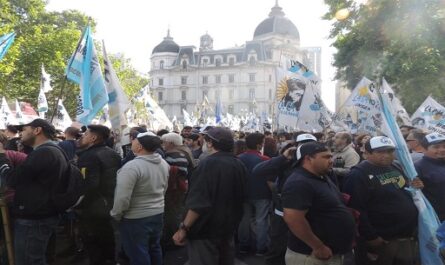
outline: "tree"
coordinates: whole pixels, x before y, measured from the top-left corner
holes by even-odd
[[[353,88],[364,75],[377,81],[384,77],[390,83],[398,94],[407,110],[412,113],[429,94],[440,101],[445,101],[445,2],[438,0],[370,0],[365,4],[359,4],[351,0],[324,0],[329,6],[329,12],[323,17],[329,20],[333,19],[339,10],[346,8],[349,12],[349,18],[335,21],[332,27],[330,37],[335,39],[333,46],[337,49],[333,64],[337,69],[336,78],[345,81],[349,88]]]

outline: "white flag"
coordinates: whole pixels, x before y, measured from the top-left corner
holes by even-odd
[[[437,132],[445,135],[445,107],[440,104],[429,95],[426,100],[423,102],[412,116],[411,118],[412,122],[412,125],[418,128],[425,129],[432,132]]]
[[[59,129],[64,131],[66,128],[71,126],[72,122],[72,121],[66,109],[65,108],[61,99],[59,99],[57,108],[57,112],[55,116],[54,117],[53,122],[52,122],[56,129]]]
[[[22,113],[20,105],[18,100],[16,98],[15,103],[15,117],[19,125],[23,124],[27,124],[26,123],[23,113]]]
[[[121,130],[123,125],[127,125],[126,113],[130,107],[130,103],[128,98],[120,84],[119,80],[110,60],[107,55],[104,42],[103,41],[104,64],[104,71],[105,85],[107,90],[108,96],[108,111],[109,117],[113,130]]]
[[[184,120],[184,125],[193,126],[194,124],[192,122],[190,114],[184,109],[182,109]]]
[[[38,112],[40,113],[44,113],[48,111],[48,105],[46,97],[43,89],[40,89],[40,90],[38,98]]]
[[[382,84],[382,92],[388,96],[389,102],[391,105],[394,112],[393,115],[401,120],[404,125],[411,125],[411,120],[406,110],[401,103],[401,102],[396,96],[392,88],[391,87],[383,77]]]
[[[16,125],[18,124],[16,119],[9,107],[9,106],[5,98],[3,96],[0,111],[0,116],[5,125],[10,125],[8,124]]]
[[[158,122],[159,126],[158,128],[161,129],[169,128],[170,130],[173,129],[173,125],[169,118],[167,116],[164,111],[156,102],[150,95],[148,92],[149,90],[147,86],[144,90],[145,95],[144,96],[145,102],[145,106],[151,117],[152,117]]]
[[[41,82],[40,89],[41,89],[46,93],[53,90],[52,89],[50,82],[51,82],[50,75],[47,73],[46,72],[44,68],[44,66],[42,63],[41,72]]]

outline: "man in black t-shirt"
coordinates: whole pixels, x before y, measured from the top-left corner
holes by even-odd
[[[350,206],[360,212],[359,231],[360,235],[356,251],[357,263],[365,265],[405,265],[419,264],[414,250],[416,246],[415,232],[417,228],[418,211],[409,192],[405,190],[409,183],[397,165],[393,164],[394,158],[395,145],[389,138],[382,136],[375,136],[365,143],[365,151],[366,159],[351,169],[345,184],[345,192],[351,195]],[[419,179],[415,179],[411,184],[414,188],[422,188],[423,184]]]
[[[297,157],[301,166],[289,177],[284,185],[282,193],[282,201],[284,217],[290,231],[287,250],[285,259],[287,265],[310,264],[322,264],[339,265],[343,264],[343,255],[351,251],[355,230],[355,223],[351,211],[347,209],[342,200],[342,196],[337,187],[327,175],[332,168],[332,154],[324,144],[313,142],[302,144],[297,150]]]
[[[234,265],[234,246],[233,235],[239,224],[243,213],[243,203],[246,199],[247,171],[243,163],[234,156],[232,152],[234,143],[232,133],[228,128],[215,127],[204,133],[204,145],[208,152],[208,156],[200,162],[190,178],[189,189],[185,202],[186,212],[185,216],[173,238],[176,245],[187,245],[189,264],[198,265]]]

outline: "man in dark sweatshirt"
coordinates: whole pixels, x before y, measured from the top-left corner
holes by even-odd
[[[360,236],[357,247],[357,254],[358,264],[370,264],[389,265],[398,264],[402,265],[415,264],[418,259],[414,251],[416,244],[415,233],[417,226],[418,212],[410,194],[405,189],[409,184],[403,173],[393,162],[395,158],[395,145],[388,137],[378,136],[370,139],[365,145],[366,159],[351,169],[345,184],[345,192],[351,195],[350,206],[360,212],[359,231]],[[423,184],[417,179],[410,184],[416,188],[421,188]]]
[[[238,157],[247,168],[248,175],[247,190],[248,198],[244,205],[244,213],[238,231],[238,237],[241,253],[247,253],[250,249],[252,240],[256,241],[256,254],[259,256],[263,256],[267,251],[267,247],[269,239],[268,234],[268,219],[271,206],[271,192],[267,184],[267,177],[258,176],[252,173],[254,167],[260,163],[269,159],[269,157],[262,155],[260,151],[263,147],[264,143],[264,135],[260,133],[251,133],[246,138],[247,151],[239,155]],[[252,223],[255,223],[255,240],[251,230]]]
[[[45,254],[49,240],[59,221],[59,214],[54,204],[53,198],[51,195],[68,167],[68,163],[61,149],[56,146],[52,141],[55,137],[56,131],[54,127],[46,121],[42,119],[37,119],[25,125],[16,126],[21,133],[21,141],[34,149],[22,164],[17,167],[13,168],[5,153],[4,147],[0,143],[0,173],[2,180],[6,180],[7,185],[15,190],[14,202],[12,208],[12,213],[15,218],[14,229],[14,238],[15,264],[19,265],[38,264],[46,264]]]
[[[441,222],[445,221],[445,136],[438,133],[430,133],[424,137],[420,144],[425,148],[424,156],[418,161],[415,164],[416,169],[420,179],[424,182],[424,186],[423,192],[435,210]]]

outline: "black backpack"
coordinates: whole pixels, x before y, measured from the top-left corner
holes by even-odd
[[[52,195],[52,200],[53,204],[59,213],[63,213],[73,208],[79,204],[83,198],[85,190],[84,176],[83,175],[76,165],[71,162],[63,149],[56,145],[49,145],[58,149],[64,156],[66,160],[68,165],[66,170],[59,179],[59,181],[54,185]]]

